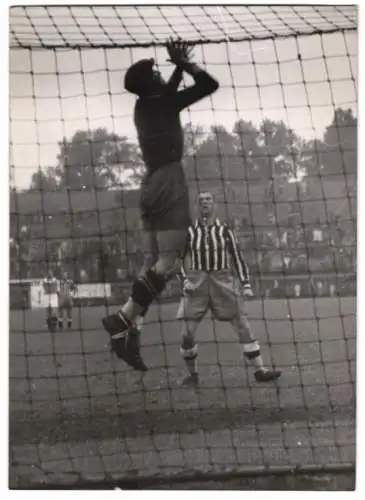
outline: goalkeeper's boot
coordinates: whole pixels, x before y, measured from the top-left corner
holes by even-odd
[[[281,370],[275,369],[260,369],[255,372],[255,378],[257,382],[262,383],[272,382],[277,380],[280,378],[281,374]]]
[[[145,364],[141,356],[140,351],[140,331],[134,326],[129,329],[127,339],[127,347],[129,360],[128,364],[136,370],[144,372],[148,370],[148,368]]]
[[[113,314],[103,318],[102,323],[105,330],[111,335],[111,349],[119,358],[124,360],[127,364],[137,370],[146,371],[147,368],[144,364],[140,356],[139,349],[139,331],[137,336],[135,332],[136,329],[130,325],[129,321],[125,318],[123,314],[119,312],[120,313]]]
[[[197,387],[199,384],[199,378],[198,373],[193,373],[184,378],[182,384],[185,386],[193,387]]]
[[[121,314],[118,313],[109,315],[102,319],[102,324],[105,330],[109,333],[110,337],[110,342],[111,352],[116,354],[118,358],[123,359],[129,365],[129,359],[126,340],[126,337],[129,326],[129,323],[125,317]]]

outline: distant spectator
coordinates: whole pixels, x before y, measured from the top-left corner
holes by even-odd
[[[88,280],[88,275],[85,269],[81,269],[80,272],[80,282],[82,283],[86,283]]]
[[[312,238],[313,242],[322,242],[323,240],[323,233],[322,229],[317,227],[318,228],[314,228],[312,234]]]

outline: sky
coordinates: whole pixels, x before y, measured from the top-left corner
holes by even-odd
[[[321,137],[326,127],[331,123],[335,107],[352,108],[357,115],[357,34],[353,32],[249,42],[226,42],[218,44],[196,46],[193,59],[208,70],[220,82],[220,88],[211,98],[207,98],[182,113],[182,121],[202,125],[207,128],[215,124],[221,124],[231,131],[234,122],[241,118],[258,125],[263,118],[282,120],[304,138]],[[154,56],[163,75],[168,78],[173,68],[166,62],[167,56],[164,48],[88,49],[78,50],[67,49],[47,50],[12,49],[10,53],[10,145],[11,183],[20,188],[28,187],[33,171],[57,164],[58,142],[64,137],[71,138],[76,130],[102,127],[136,141],[136,136],[132,118],[134,98],[123,90],[123,77],[128,65],[141,58]],[[220,22],[220,13],[217,9],[216,23]],[[174,17],[177,28],[180,19]],[[186,84],[192,83],[188,78]]]

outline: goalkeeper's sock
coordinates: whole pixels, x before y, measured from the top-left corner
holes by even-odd
[[[136,329],[140,332],[142,330],[144,323],[144,317],[142,316],[137,316],[137,318],[135,320],[135,325]]]
[[[198,372],[197,358],[198,356],[198,348],[197,343],[190,348],[185,348],[184,345],[181,348],[181,353],[185,362],[188,371],[190,375],[196,375]]]
[[[143,327],[145,319],[145,317],[148,311],[148,308],[145,308],[140,314],[140,315],[136,317],[135,322],[135,326],[138,331],[141,331]]]
[[[259,343],[257,341],[253,341],[249,343],[241,344],[244,357],[249,361],[250,361],[257,371],[260,370],[260,371],[265,370],[263,359],[261,354],[260,347]]]

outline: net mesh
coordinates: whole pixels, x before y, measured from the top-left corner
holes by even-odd
[[[357,8],[352,6],[199,7],[12,7],[10,13],[10,155],[11,159],[10,228],[10,487],[52,485],[117,484],[138,488],[154,480],[225,478],[238,474],[262,474],[296,470],[308,472],[353,469],[355,464],[355,385],[357,97]],[[211,190],[217,198],[219,215],[231,224],[249,265],[257,298],[246,307],[266,364],[280,367],[284,372],[277,386],[254,383],[251,367],[240,358],[236,335],[228,324],[215,322],[208,314],[198,333],[201,384],[198,392],[180,385],[186,370],[180,355],[181,327],[175,320],[181,285],[173,279],[157,304],[150,309],[142,335],[142,352],[150,370],[143,378],[112,357],[99,322],[107,310],[123,302],[142,261],[137,189],[143,172],[133,122],[133,98],[122,90],[122,78],[131,62],[152,55],[166,76],[170,71],[163,45],[168,36],[181,36],[195,46],[195,59],[220,81],[220,91],[181,114],[185,132],[185,167],[192,199],[199,190]],[[77,282],[72,328],[50,333],[44,324],[49,296],[39,282],[51,269],[57,277],[65,271]]]

